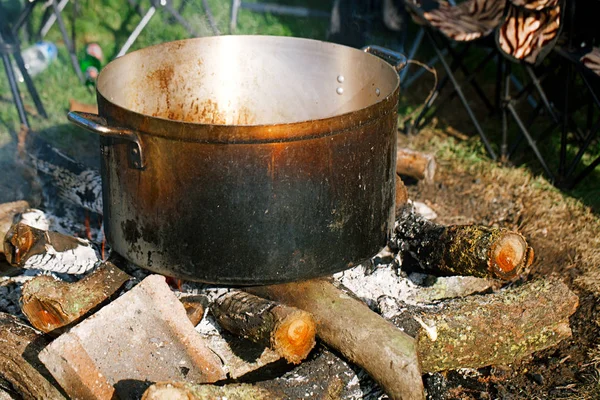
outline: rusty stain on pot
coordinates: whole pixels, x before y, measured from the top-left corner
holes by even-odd
[[[395,153],[397,74],[392,68],[381,77],[379,61],[366,56],[365,67],[355,70],[372,74],[377,86],[366,85],[369,93],[358,92],[350,85],[358,79],[353,69],[344,72],[344,96],[336,95],[335,90],[340,84],[333,79],[332,87],[322,88],[320,79],[313,90],[321,95],[315,105],[301,99],[303,91],[283,90],[265,98],[258,95],[262,87],[274,81],[245,63],[235,71],[249,71],[247,78],[235,83],[228,92],[219,92],[221,86],[211,87],[222,71],[210,76],[216,54],[209,45],[204,52],[204,63],[189,55],[196,53],[178,45],[161,46],[161,54],[170,54],[164,59],[151,57],[150,49],[142,50],[146,63],[140,75],[120,58],[104,70],[103,80],[126,78],[121,81],[131,82],[126,93],[117,85],[98,86],[99,111],[111,124],[140,131],[147,168],[141,172],[128,167],[127,142],[111,139],[107,142],[114,150],[103,167],[103,176],[110,176],[106,215],[111,222],[107,236],[114,250],[130,260],[160,273],[203,281],[241,284],[282,281],[316,276],[339,270],[372,255],[386,242],[393,225],[394,167],[391,162]],[[261,37],[260,42],[260,52],[265,51],[264,42],[305,43],[300,39]],[[357,64],[363,62],[364,54],[355,50],[341,49],[342,54],[356,55]],[[268,47],[277,57],[290,45]],[[202,38],[186,42],[219,41],[230,38]],[[349,107],[336,102],[359,99]],[[376,100],[375,87],[381,87],[381,98]],[[280,101],[284,98],[291,93],[290,102]],[[292,71],[298,62],[287,67]],[[282,79],[287,86],[294,82]],[[236,98],[238,91],[246,96]]]

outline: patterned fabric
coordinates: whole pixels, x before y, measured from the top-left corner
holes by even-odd
[[[558,0],[509,0],[510,3],[515,6],[525,8],[531,10],[538,10],[536,11],[542,10],[546,8],[552,8],[558,6]]]
[[[506,2],[498,0],[467,0],[455,6],[451,6],[446,2],[439,2],[439,7],[430,11],[425,12],[424,16],[430,24],[449,38],[456,41],[471,41],[489,34],[500,24]]]
[[[600,76],[600,48],[594,46],[590,52],[581,57],[580,61],[589,69],[596,74]]]
[[[561,24],[561,5],[557,4],[555,7],[538,11],[529,10],[525,8],[509,5],[506,19],[499,29],[497,38],[500,49],[512,58],[532,64],[536,64],[550,51],[560,32]]]

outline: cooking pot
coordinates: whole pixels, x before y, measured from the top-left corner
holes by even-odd
[[[320,41],[286,37],[250,36],[223,36],[192,39],[161,44],[130,53],[107,64],[96,81],[99,115],[76,112],[69,113],[69,120],[100,135],[105,234],[112,249],[137,265],[160,274],[191,280],[232,285],[276,283],[326,275],[354,266],[376,254],[386,244],[394,225],[395,168],[399,80],[397,72],[404,64],[404,57],[375,46],[360,50]],[[393,61],[394,66],[369,52]]]

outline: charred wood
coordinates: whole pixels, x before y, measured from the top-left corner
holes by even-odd
[[[0,240],[3,241],[5,236],[12,226],[17,215],[30,207],[27,201],[15,201],[17,202],[12,202],[0,204]],[[19,273],[20,270],[10,265],[6,260],[4,253],[4,247],[0,245],[0,275],[13,275]]]
[[[70,274],[82,274],[93,268],[101,260],[98,252],[89,241],[55,232],[37,229],[19,222],[11,227],[4,240],[4,252],[7,259],[10,264],[19,268],[34,269]]]
[[[429,183],[433,182],[435,177],[436,165],[435,159],[433,155],[420,152],[404,148],[398,148],[397,153],[396,173],[400,175],[408,176],[419,180],[423,180]]]
[[[37,354],[49,343],[41,334],[12,315],[0,313],[0,375],[4,380],[9,382],[13,389],[24,399],[66,399],[49,376],[43,364],[38,360]]]
[[[98,171],[74,160],[35,134],[29,133],[25,147],[25,151],[27,158],[26,162],[49,180],[52,186],[56,188],[57,193],[60,197],[73,204],[95,213],[102,214],[102,186],[101,177]]]
[[[26,210],[29,209],[29,205],[27,201],[16,201],[12,202],[0,204],[0,239],[3,240],[7,233],[10,229],[14,222],[15,217]],[[3,248],[0,248],[0,254],[3,253]]]
[[[201,295],[188,295],[179,297],[179,299],[183,305],[186,311],[188,317],[194,326],[198,325],[204,317],[205,312],[208,307],[209,301],[207,296]]]
[[[309,359],[282,375],[274,378],[267,372],[252,377],[253,385],[226,384],[222,388],[226,391],[227,399],[238,399],[237,395],[247,393],[246,389],[253,395],[265,393],[274,398],[282,398],[288,400],[303,400],[308,398],[318,400],[331,400],[355,398],[380,398],[383,394],[373,381],[362,371],[357,374],[349,365],[325,348],[318,348]],[[170,393],[185,394],[189,399],[204,398],[225,398],[223,397],[202,397],[198,395],[204,391],[220,390],[211,385],[199,388],[200,385],[188,385],[178,382],[168,383],[164,382],[156,385],[155,390],[160,388],[161,391],[148,391],[148,395],[152,394],[169,395]],[[181,391],[162,391],[168,385],[185,390]],[[163,399],[166,397],[148,397],[148,399]],[[202,390],[199,392],[195,392],[196,387]],[[221,392],[221,396],[226,394]],[[244,399],[255,397],[251,396]],[[171,399],[175,397],[167,397]]]
[[[469,275],[479,277],[499,278],[509,280],[515,277],[525,268],[529,267],[533,261],[533,249],[529,247],[524,237],[516,232],[501,228],[495,228],[478,225],[456,225],[446,226],[434,223],[417,214],[410,204],[400,209],[396,231],[397,248],[405,255],[410,256],[406,260],[407,267],[415,267],[419,270],[435,275]]]
[[[575,312],[578,305],[578,298],[563,282],[556,280],[539,280],[487,295],[478,295],[447,301],[440,305],[427,307],[412,307],[400,303],[395,316],[390,316],[391,321],[415,338],[423,372],[431,372],[462,368],[479,368],[490,365],[511,364],[535,352],[550,347],[571,336],[569,317]]]
[[[365,369],[392,399],[424,399],[424,392],[415,340],[371,310],[351,293],[330,281],[321,279],[285,284],[246,288],[250,292],[310,312],[316,320],[318,336],[326,343],[340,352],[352,362]]]
[[[23,285],[21,298],[22,310],[34,327],[44,332],[50,332],[80,320],[86,314],[103,303],[118,291],[131,277],[109,262],[104,262],[98,268],[78,282],[70,283],[59,281],[49,276],[39,276],[27,282]]]
[[[258,297],[245,292],[233,290],[217,298],[211,307],[211,311],[220,325],[229,331],[252,341],[269,347],[288,361],[296,364],[305,359],[315,344],[316,327],[312,316],[307,312]]]

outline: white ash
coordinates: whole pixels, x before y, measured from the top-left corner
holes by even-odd
[[[48,175],[53,182],[56,182],[56,188],[60,197],[78,206],[86,209],[95,213],[102,214],[103,210],[102,197],[102,183],[100,174],[97,170],[89,168],[83,169],[77,173],[42,159],[30,154],[30,162],[38,171]],[[77,162],[68,156],[58,150],[53,149],[59,156],[72,163],[77,165]]]
[[[101,221],[98,229],[93,226],[85,227],[85,217],[78,213],[71,206],[64,210],[66,216],[60,217],[48,211],[37,209],[29,209],[17,216],[16,217],[14,223],[20,222],[37,229],[48,231],[54,231],[65,235],[76,236],[88,235],[91,241],[95,243],[103,243],[104,236]]]
[[[35,254],[28,258],[22,267],[26,269],[33,269],[49,271],[58,273],[73,274],[83,274],[94,268],[101,260],[95,249],[91,246],[90,242],[84,239],[78,239],[79,245],[75,248],[62,251],[58,251],[49,243],[45,245],[45,252],[41,254]]]
[[[371,308],[376,310],[383,306],[389,316],[389,309],[394,308],[393,303],[400,304],[419,305],[431,303],[437,300],[466,296],[471,294],[483,292],[498,287],[499,283],[494,280],[471,277],[455,276],[434,278],[426,275],[413,273],[407,276],[399,270],[395,263],[375,266],[372,272],[368,271],[372,267],[367,263],[348,270],[340,272],[334,275],[336,279],[355,294]],[[434,281],[427,286],[421,286],[428,280]]]
[[[429,220],[433,220],[437,218],[437,213],[424,203],[416,201],[409,200],[409,203],[413,205],[414,209],[417,213],[421,215],[425,218]]]

